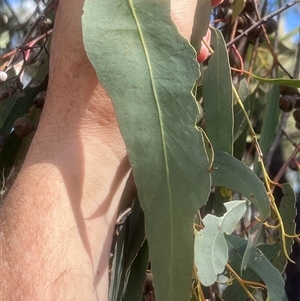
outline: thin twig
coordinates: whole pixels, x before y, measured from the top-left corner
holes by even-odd
[[[282,133],[284,137],[285,136],[288,141],[289,141],[296,149],[297,145],[290,137],[286,131],[282,129]]]
[[[13,62],[15,58],[21,49],[25,46],[35,30],[42,20],[46,18],[45,16],[53,9],[54,9],[57,7],[59,0],[51,0],[38,17],[34,22],[20,44],[15,51],[12,57],[9,61],[4,70],[5,72]]]
[[[274,50],[273,46],[272,46],[269,38],[264,25],[262,23],[261,29],[262,27],[263,35],[263,36],[272,55],[274,61],[273,62],[272,70],[274,67],[279,66],[290,78],[290,79],[294,78],[290,74],[284,67],[280,62],[278,59],[278,57]],[[258,10],[256,2],[254,0],[254,4],[256,16],[259,21],[261,20]],[[259,37],[258,38],[259,40]]]
[[[300,151],[300,141],[297,146],[294,151],[293,151],[291,155],[285,162],[282,166],[278,173],[277,174],[274,178],[273,181],[274,183],[278,183],[280,179],[284,173],[289,164],[297,155]]]
[[[247,35],[249,32],[266,22],[267,22],[268,19],[270,19],[286,10],[291,7],[299,3],[300,3],[300,0],[297,0],[297,1],[290,3],[289,3],[285,6],[270,14],[260,20],[243,32],[238,36],[234,39],[226,44],[226,47],[229,47],[237,41],[242,37]]]

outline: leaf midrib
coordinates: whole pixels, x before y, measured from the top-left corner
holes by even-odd
[[[152,86],[152,90],[156,105],[158,112],[159,126],[162,139],[163,153],[167,179],[169,199],[170,213],[170,228],[172,228],[173,220],[173,212],[172,193],[170,187],[171,187],[170,182],[169,168],[167,162],[168,162],[167,158],[167,154],[165,140],[165,135],[162,122],[162,115],[160,106],[157,93],[156,92],[156,86],[154,82],[153,71],[145,41],[139,21],[134,8],[133,2],[132,0],[128,0],[132,13],[134,20],[136,24],[141,41],[145,54],[147,65],[149,70],[151,86]],[[173,274],[171,271],[170,276],[170,280],[171,285],[168,287],[172,288],[173,278]],[[173,231],[171,231],[171,237],[170,235],[171,243],[172,248],[174,241],[173,235]],[[171,249],[170,254],[170,261],[173,262],[173,253]]]

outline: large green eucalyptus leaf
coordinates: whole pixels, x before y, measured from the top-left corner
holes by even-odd
[[[212,185],[225,187],[234,191],[239,192],[256,206],[260,213],[260,219],[263,221],[269,216],[270,212],[269,200],[264,186],[263,184],[253,171],[240,161],[226,153],[217,153],[214,161],[212,175]]]
[[[208,170],[208,161],[201,132],[196,130],[195,122],[198,111],[195,99],[191,92],[199,74],[198,66],[195,59],[195,53],[187,41],[180,36],[170,17],[170,1],[142,0],[137,1],[105,0],[94,1],[86,0],[84,5],[83,26],[83,38],[88,57],[94,66],[100,81],[113,101],[118,121],[127,149],[140,199],[145,215],[145,227],[154,278],[156,301],[187,300],[189,297],[192,278],[194,236],[193,231],[193,220],[196,209],[205,204],[210,188],[210,176]]]
[[[205,114],[205,130],[211,142],[215,152],[222,151],[232,154],[233,150],[233,110],[232,87],[231,76],[227,50],[224,40],[221,33],[215,29],[212,32],[212,40],[211,42],[214,47],[214,53],[209,60],[207,69],[204,74],[203,85],[203,103]]]

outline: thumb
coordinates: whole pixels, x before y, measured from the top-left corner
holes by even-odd
[[[171,16],[173,21],[177,27],[179,32],[182,36],[188,40],[190,40],[190,36],[191,36],[194,18],[194,15],[197,3],[197,0],[171,0]]]

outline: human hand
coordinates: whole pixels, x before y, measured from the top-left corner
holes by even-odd
[[[180,34],[188,40],[190,39],[192,32],[194,17],[195,9],[196,11],[197,0],[183,1],[171,0],[171,15],[173,20],[177,27]],[[205,44],[206,43],[201,42],[200,52],[197,55],[197,59],[199,63],[205,61],[209,55],[209,51]],[[211,38],[211,33],[209,28],[206,34],[203,39],[209,46]],[[211,0],[211,7],[215,7],[221,4],[225,0]]]

